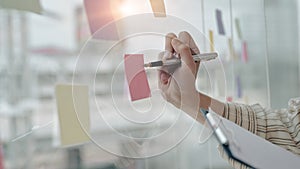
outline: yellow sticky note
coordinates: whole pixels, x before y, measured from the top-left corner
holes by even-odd
[[[233,40],[230,38],[228,38],[228,42],[229,54],[230,58],[234,59],[235,61],[237,58],[233,44]]]
[[[89,113],[88,91],[88,87],[84,85],[71,85],[61,84],[56,86],[56,98],[58,114],[60,130],[60,137],[61,145],[65,146],[72,145],[80,144],[90,140],[88,135],[89,135],[90,122]]]
[[[214,38],[213,31],[211,30],[209,30],[209,34],[210,46],[210,50],[211,52],[215,51],[214,48]]]
[[[166,13],[165,8],[164,0],[150,0],[151,5],[152,9],[153,12],[155,17],[166,17]]]

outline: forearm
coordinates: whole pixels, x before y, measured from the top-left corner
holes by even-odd
[[[299,137],[298,133],[300,128],[298,124],[300,120],[300,100],[295,99],[291,99],[288,110],[284,109],[279,110],[275,111],[270,109],[265,109],[258,104],[253,105],[249,105],[234,103],[225,104],[224,113],[223,117],[233,122],[251,132],[269,141],[274,144],[282,147],[291,152],[295,154],[300,155],[299,141]],[[235,168],[243,168],[240,163],[228,158],[227,154],[220,148],[220,152],[222,157],[228,161]]]
[[[210,107],[212,110],[221,116],[223,116],[224,112],[224,110],[225,104],[222,102],[208,96],[201,93],[199,93],[200,102],[199,105],[200,108],[207,109]],[[201,113],[199,113],[196,120],[203,124],[205,120],[204,119],[204,118]]]

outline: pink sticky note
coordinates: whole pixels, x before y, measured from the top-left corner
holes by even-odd
[[[131,101],[139,100],[145,98],[147,98],[151,96],[150,88],[148,82],[147,76],[144,67],[144,59],[143,54],[125,54],[124,59],[125,70],[126,78],[128,83],[131,99]]]
[[[0,169],[4,169],[4,161],[3,148],[1,142],[0,144]]]
[[[226,101],[231,102],[233,101],[233,98],[230,96],[229,95],[226,99]]]
[[[92,37],[97,39],[112,40],[118,40],[119,38],[116,24],[110,23],[114,21],[114,19],[110,5],[110,0],[84,0],[85,9],[87,16],[90,28],[91,34],[94,36]]]
[[[245,62],[249,61],[248,60],[247,44],[245,41],[242,43],[242,60]]]

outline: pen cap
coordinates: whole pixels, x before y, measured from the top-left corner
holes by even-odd
[[[152,67],[161,66],[163,65],[163,61],[157,61],[155,62],[151,62],[151,65]]]

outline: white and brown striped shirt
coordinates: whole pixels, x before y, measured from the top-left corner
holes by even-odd
[[[225,105],[223,117],[231,121],[253,133],[269,141],[274,144],[282,147],[291,152],[295,154],[300,155],[300,98],[294,98],[289,101],[288,109],[274,110],[266,109],[262,108],[259,104],[252,105],[248,105],[232,103],[228,103]],[[246,168],[246,167],[228,158],[224,152],[220,151],[222,156],[229,161],[231,165],[235,168]]]

